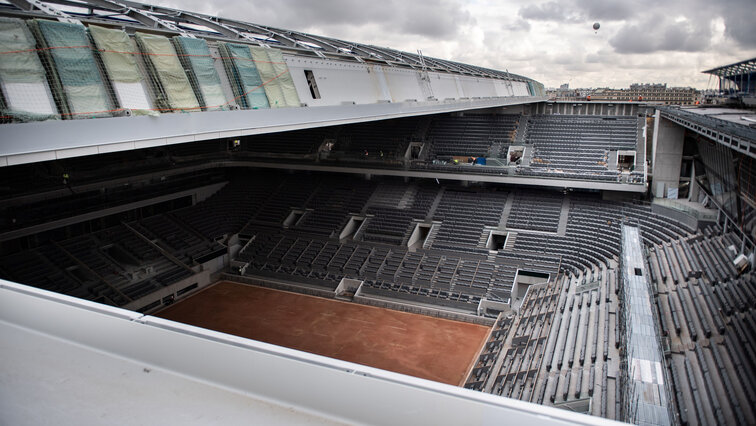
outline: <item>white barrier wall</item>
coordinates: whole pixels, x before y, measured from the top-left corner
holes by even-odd
[[[464,96],[461,87],[458,83],[458,76],[442,73],[429,73],[430,82],[433,92],[434,97],[439,100],[452,99],[458,99]]]
[[[413,99],[418,101],[422,101],[427,99],[426,93],[424,92],[421,84],[420,75],[418,71],[407,69],[388,67],[381,66],[384,76],[385,74],[389,89],[392,98],[392,102],[401,102]]]
[[[346,62],[325,60],[286,55],[284,57],[287,63],[301,102],[311,106],[339,105],[345,102],[353,102],[358,104],[375,103],[382,99],[382,93],[374,73],[368,72],[368,67],[362,64]],[[312,95],[305,74],[305,70],[312,70],[321,98],[316,100]]]
[[[530,94],[527,83],[523,82],[512,82],[512,83],[514,90],[514,96],[529,96]]]
[[[519,81],[509,81],[491,78],[433,72],[424,73],[420,70],[305,57],[290,55],[284,55],[301,101],[309,106],[332,106],[346,103],[365,104],[384,102],[396,103],[410,100],[423,101],[433,98],[440,100],[470,98],[480,98],[522,96],[531,96],[527,83]],[[306,71],[311,71],[318,90],[319,98],[313,97],[306,75]]]

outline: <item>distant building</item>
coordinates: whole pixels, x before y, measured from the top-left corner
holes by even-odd
[[[629,89],[597,89],[591,96],[591,100],[600,101],[631,101],[660,102],[666,105],[694,105],[700,98],[700,92],[694,88],[688,87],[669,87],[665,84],[636,84],[630,84]]]
[[[577,88],[573,89],[569,88],[569,83],[561,84],[558,89],[547,89],[546,93],[550,100],[571,101],[582,101],[586,100],[586,97],[590,95],[595,91],[591,88]]]

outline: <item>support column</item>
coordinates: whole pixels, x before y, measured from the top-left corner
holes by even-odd
[[[657,197],[666,197],[668,188],[679,188],[679,179],[681,167],[684,139],[684,128],[669,120],[662,118],[658,109],[655,115],[655,119],[653,145],[653,182],[652,193]]]
[[[695,161],[693,161],[691,165],[691,171],[688,200],[694,202],[698,202],[699,192],[699,188],[698,184],[696,180],[696,172]]]

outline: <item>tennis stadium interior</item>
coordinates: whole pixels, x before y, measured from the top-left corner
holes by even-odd
[[[83,416],[153,423],[205,415],[222,422],[479,424],[506,419],[539,424],[756,424],[756,283],[754,240],[756,236],[756,112],[747,108],[755,93],[755,60],[707,71],[735,90],[742,106],[674,107],[645,102],[549,101],[541,83],[524,76],[390,49],[162,7],[115,0],[11,0],[0,2],[0,287],[0,423],[33,424],[56,417],[66,425]],[[207,293],[221,281],[374,310],[438,319],[432,329],[463,322],[479,328],[482,338],[452,341],[449,350],[470,352],[452,366],[460,377],[446,382],[391,367],[435,349],[419,330],[409,339],[420,346],[389,353],[397,359],[380,365],[231,335],[230,331],[170,320],[165,313]],[[280,334],[315,333],[316,344],[347,345],[318,326],[283,326]],[[224,301],[200,303],[206,321],[235,301],[229,294]],[[349,331],[350,339],[388,347],[397,343]],[[245,321],[265,320],[262,309],[240,303]],[[345,324],[369,317],[365,310],[328,320]],[[379,334],[391,327],[366,318],[361,325]],[[278,309],[312,324],[308,313],[282,305]]]

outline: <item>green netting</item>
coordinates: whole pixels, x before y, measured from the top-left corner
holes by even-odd
[[[68,109],[75,119],[90,116],[110,115],[109,111],[113,108],[111,100],[107,92],[90,45],[85,28],[81,25],[56,21],[34,20],[48,50],[51,60],[62,88]]]
[[[207,109],[222,109],[226,107],[228,102],[223,92],[220,78],[214,65],[214,61],[212,57],[206,41],[202,39],[177,36],[173,38],[181,55],[187,67],[188,72],[193,76],[203,105]]]
[[[0,88],[2,88],[1,110],[2,116],[10,116],[19,121],[40,120],[54,118],[56,112],[51,94],[48,89],[46,73],[37,53],[35,39],[22,19],[0,17]]]
[[[112,81],[127,82],[142,82],[143,78],[139,71],[136,61],[132,52],[136,52],[136,47],[133,41],[124,31],[115,29],[110,29],[93,25],[89,25],[89,29],[96,46],[100,50],[100,54],[109,77]]]
[[[261,78],[265,83],[263,87],[271,107],[276,108],[286,107],[286,102],[274,69],[267,52],[269,49],[261,47],[249,46],[251,54]]]
[[[301,103],[288,67],[280,50],[271,48],[273,49],[269,49],[268,54],[275,73],[278,77],[277,80],[285,99],[286,106],[291,107],[300,107]]]
[[[134,114],[157,114],[150,110],[152,107],[146,91],[145,81],[134,56],[137,51],[136,45],[125,31],[90,25],[89,31],[102,59],[106,71],[121,107],[131,109]]]
[[[225,57],[230,63],[229,69],[231,72],[234,87],[238,97],[246,108],[269,108],[269,103],[262,85],[263,83],[255,65],[248,46],[230,43],[221,43],[222,51]]]
[[[145,59],[151,69],[154,79],[158,86],[159,100],[163,107],[171,109],[180,109],[199,110],[199,104],[175,50],[169,39],[163,36],[137,32],[135,36],[138,44],[145,54]]]
[[[39,83],[46,81],[45,73],[37,55],[35,42],[22,19],[0,17],[0,50],[2,54],[0,62],[0,81],[7,82]]]

